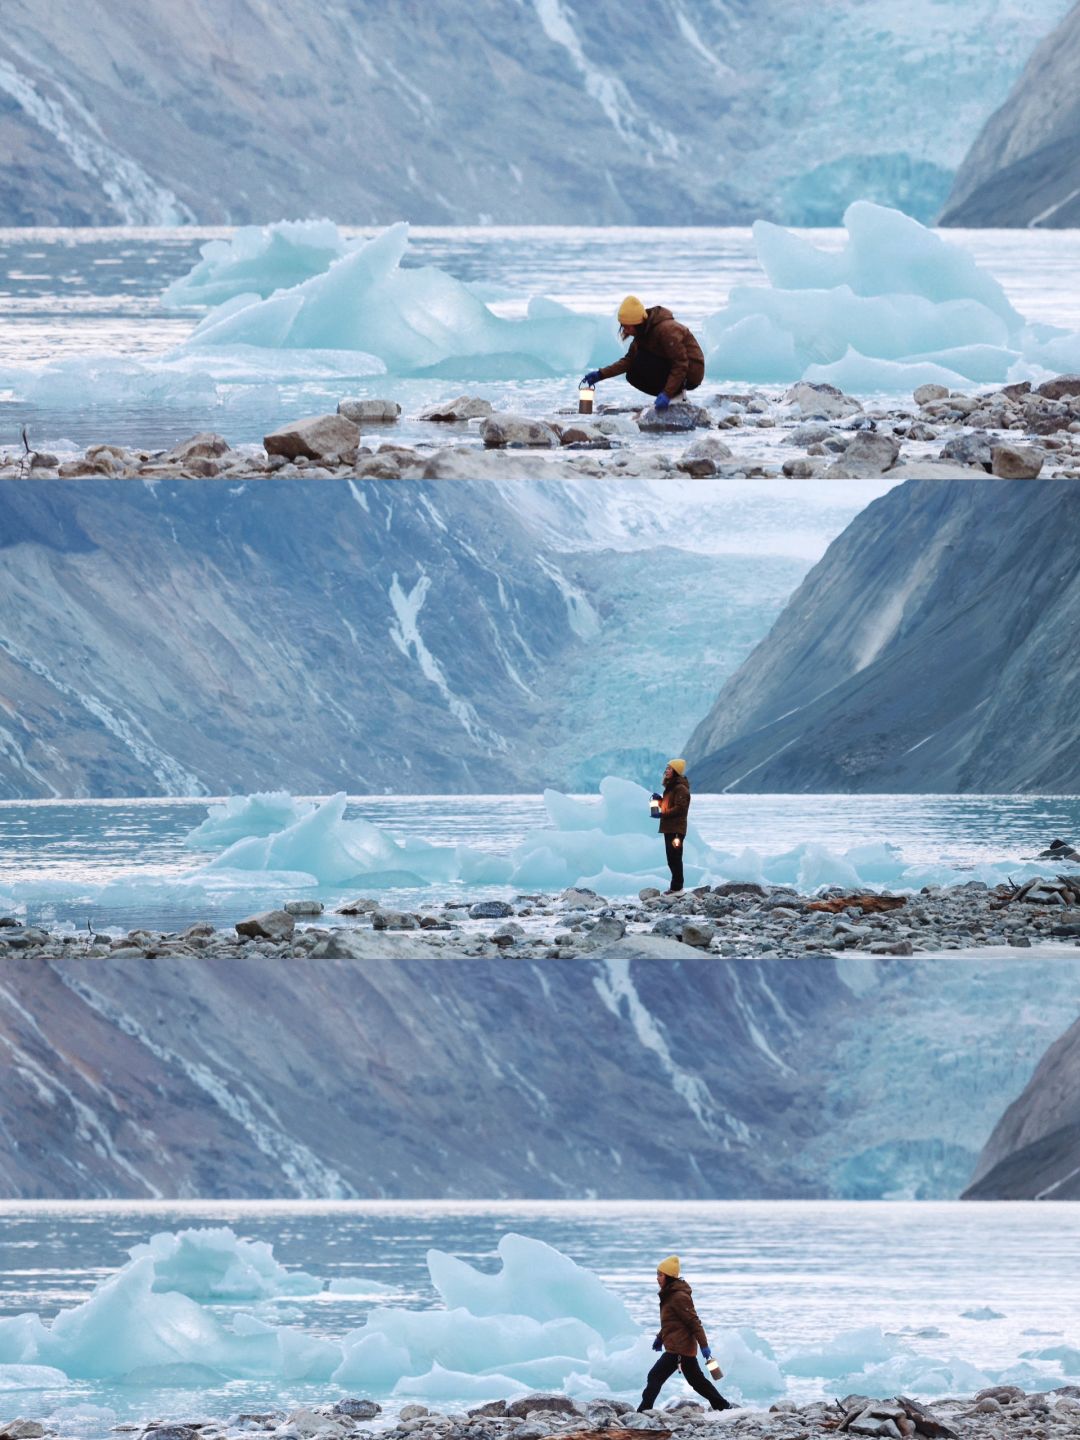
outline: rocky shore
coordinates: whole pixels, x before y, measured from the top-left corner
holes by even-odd
[[[397,401],[382,398],[340,400],[336,413],[300,418],[264,436],[263,445],[234,447],[222,435],[205,431],[160,452],[101,443],[69,457],[33,449],[27,437],[21,452],[0,454],[0,478],[227,478],[248,477],[410,479],[647,477],[929,478],[993,475],[1003,478],[1080,478],[1080,375],[1063,375],[1035,387],[1025,381],[970,396],[933,383],[917,388],[910,407],[873,408],[829,385],[801,381],[785,390],[699,391],[691,404],[675,404],[664,413],[630,404],[600,404],[595,414],[583,416],[570,409],[546,415],[496,413],[487,399],[463,394],[405,418]]]
[[[991,887],[977,880],[944,887],[926,887],[917,894],[851,893],[833,887],[815,895],[800,895],[793,887],[730,881],[669,896],[649,887],[635,899],[610,900],[586,888],[503,899],[444,901],[406,910],[363,896],[339,908],[332,923],[324,923],[322,902],[296,899],[221,929],[204,920],[175,933],[136,929],[121,937],[98,932],[56,933],[0,916],[0,954],[43,958],[148,958],[191,955],[234,956],[260,954],[276,958],[475,957],[568,958],[603,955],[656,958],[701,955],[758,958],[800,958],[814,955],[933,956],[974,949],[1007,947],[1021,951],[1049,945],[1068,953],[1080,947],[1080,874],[1071,872]]]
[[[116,1425],[111,1431],[141,1440],[236,1440],[240,1435],[265,1434],[277,1440],[354,1440],[377,1434],[381,1440],[631,1440],[643,1433],[657,1440],[708,1440],[712,1437],[735,1436],[753,1440],[815,1440],[843,1433],[894,1440],[924,1437],[930,1440],[1047,1440],[1080,1434],[1080,1387],[1068,1385],[1046,1392],[1026,1393],[1016,1386],[993,1386],[972,1396],[935,1400],[931,1406],[903,1396],[881,1399],[855,1395],[800,1405],[784,1399],[765,1410],[742,1408],[713,1413],[691,1399],[639,1414],[629,1404],[609,1398],[580,1403],[561,1395],[532,1394],[509,1402],[496,1401],[464,1411],[443,1412],[408,1403],[391,1419],[374,1400],[350,1398],[329,1404],[294,1409],[239,1412],[225,1421],[205,1419]],[[0,1440],[40,1440],[63,1433],[38,1421],[20,1418],[0,1423]]]

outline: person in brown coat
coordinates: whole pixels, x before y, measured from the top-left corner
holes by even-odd
[[[697,389],[704,377],[704,356],[698,341],[686,326],[675,320],[670,310],[660,306],[646,308],[636,296],[628,296],[621,304],[618,314],[622,337],[632,339],[629,348],[620,360],[587,374],[581,383],[591,385],[624,373],[633,388],[656,397],[655,406],[663,411],[673,401],[686,401],[686,390]]]
[[[733,1408],[703,1373],[696,1358],[699,1345],[706,1362],[712,1357],[706,1335],[695,1308],[690,1287],[680,1275],[680,1257],[672,1255],[661,1261],[657,1269],[657,1282],[659,1287],[660,1329],[653,1343],[653,1349],[664,1352],[649,1372],[638,1411],[652,1409],[662,1387],[678,1368],[692,1388],[708,1401],[713,1411]]]
[[[685,773],[687,762],[679,757],[668,762],[663,774],[663,795],[654,792],[652,799],[659,802],[659,832],[664,836],[667,863],[671,874],[671,884],[666,895],[680,894],[684,886],[683,855],[688,825],[688,814],[691,798],[690,785]]]

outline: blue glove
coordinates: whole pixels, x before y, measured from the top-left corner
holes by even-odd
[[[657,1336],[652,1345],[652,1349],[655,1351],[660,1351],[663,1347],[663,1343],[661,1338]]]
[[[703,1357],[708,1361],[711,1357],[711,1349],[707,1346],[702,1346],[701,1349]]]
[[[601,375],[599,370],[591,370],[585,375],[580,383],[582,385],[591,387],[596,385],[601,380]]]
[[[655,408],[661,411],[666,410],[670,404],[670,398],[665,392],[661,392],[656,398],[655,403]]]

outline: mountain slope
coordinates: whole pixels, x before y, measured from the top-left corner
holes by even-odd
[[[1025,1090],[1003,1114],[980,1156],[973,1180],[964,1197],[974,1199],[1080,1199],[1080,1020],[1076,1021],[1046,1052]]]
[[[1037,47],[1003,105],[987,121],[957,173],[951,193],[942,214],[940,224],[962,226],[1033,226],[1064,228],[1080,225],[1080,98],[1074,81],[1080,61],[1080,5],[1076,5],[1050,35]]]
[[[131,12],[101,2],[8,0],[0,42],[0,178],[0,224],[244,222],[328,214],[338,222],[660,224],[746,223],[761,214],[788,223],[837,224],[845,204],[859,195],[895,204],[928,221],[941,205],[953,172],[993,105],[1005,95],[1032,45],[1062,17],[1068,0],[970,0],[897,6],[882,0],[811,6],[796,0],[660,0],[654,7],[581,0],[374,5],[370,0],[301,1],[284,9],[235,0],[194,0],[182,7],[151,0]]]
[[[952,1196],[965,1181],[1006,1094],[1021,1088],[1047,1043],[1080,1005],[1078,962],[754,961],[298,961],[278,965],[268,984],[265,958],[35,962],[9,957],[0,969],[0,1135],[0,1196],[545,1197]]]
[[[491,489],[454,484],[270,481],[244,485],[192,480],[147,486],[126,481],[4,482],[0,490],[0,795],[228,793],[285,784],[298,793],[513,789],[536,784],[535,758],[524,738],[552,717],[543,679],[580,642],[577,589],[559,557],[536,546]]]
[[[1080,611],[1080,489],[1070,482],[908,481],[862,511],[797,590],[771,632],[727,684],[687,745],[699,789],[765,792],[1077,792],[1080,788],[1080,753],[1075,744],[1074,718],[1080,687],[1080,654],[1074,642]]]

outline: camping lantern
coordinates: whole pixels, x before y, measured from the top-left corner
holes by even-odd
[[[595,392],[594,387],[589,385],[579,385],[579,409],[578,413],[584,415],[591,415],[593,411]]]
[[[659,819],[661,816],[661,802],[659,798],[653,796],[650,801],[650,817],[653,819]]]

